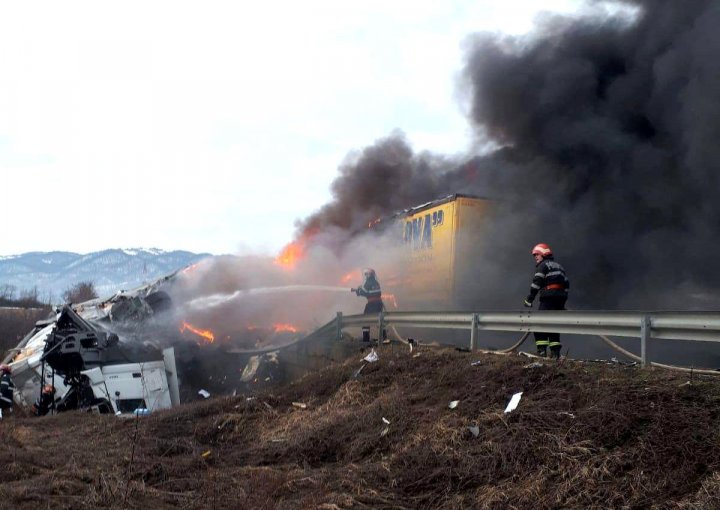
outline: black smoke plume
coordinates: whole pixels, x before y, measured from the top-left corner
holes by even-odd
[[[634,14],[590,14],[580,17],[546,16],[532,35],[519,37],[480,34],[470,37],[461,94],[468,99],[470,120],[481,140],[492,139],[500,148],[493,153],[464,158],[466,162],[425,154],[415,155],[401,135],[397,133],[348,159],[332,187],[335,199],[301,224],[300,229],[322,242],[324,232],[337,243],[355,235],[370,219],[451,193],[471,193],[494,198],[497,208],[474,273],[467,276],[478,284],[466,301],[480,307],[515,308],[525,296],[532,271],[530,248],[539,241],[550,244],[571,278],[573,308],[714,308],[719,302],[714,291],[720,283],[720,272],[714,271],[720,226],[720,178],[720,5],[713,1],[637,0],[625,4],[637,8]]]

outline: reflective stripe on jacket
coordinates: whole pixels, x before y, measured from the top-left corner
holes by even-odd
[[[551,257],[547,257],[538,263],[533,278],[528,299],[529,303],[533,301],[538,293],[540,293],[540,300],[545,296],[567,296],[569,288],[569,281],[566,276],[564,268]]]

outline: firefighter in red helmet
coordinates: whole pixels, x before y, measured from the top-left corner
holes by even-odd
[[[539,293],[539,310],[564,310],[568,296],[569,286],[569,281],[562,266],[555,261],[551,248],[546,243],[539,243],[531,251],[536,263],[535,273],[531,285],[530,292],[523,305],[530,308],[535,298]],[[534,332],[535,340],[538,355],[545,357],[549,346],[551,357],[559,359],[561,349],[560,334],[554,333]]]

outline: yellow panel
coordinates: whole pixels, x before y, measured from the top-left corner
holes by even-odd
[[[475,233],[480,231],[488,202],[480,199],[460,197],[411,214],[401,219],[401,230],[403,241],[408,251],[408,264],[403,273],[402,281],[396,282],[403,296],[403,308],[410,308],[414,305],[423,303],[447,306],[452,304],[456,286],[457,271],[456,262],[458,246],[462,247],[462,257],[457,263],[466,264],[472,257],[470,252],[477,237]]]

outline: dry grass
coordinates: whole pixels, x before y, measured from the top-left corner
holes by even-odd
[[[74,413],[38,419],[16,417],[0,422],[0,501],[15,508],[325,508],[720,508],[720,382],[702,379],[681,387],[686,380],[665,372],[643,371],[616,366],[548,363],[540,368],[526,368],[526,358],[468,354],[444,350],[426,350],[418,357],[388,350],[381,351],[381,361],[367,366],[356,380],[352,378],[358,360],[332,366],[283,389],[253,395],[212,399],[136,420]],[[518,410],[506,415],[502,412],[511,394],[524,391]],[[451,400],[461,401],[456,409],[447,408]],[[137,426],[135,453],[130,457]],[[477,438],[468,427],[478,426]],[[469,365],[480,358],[481,366]],[[307,408],[292,405],[301,401]]]

